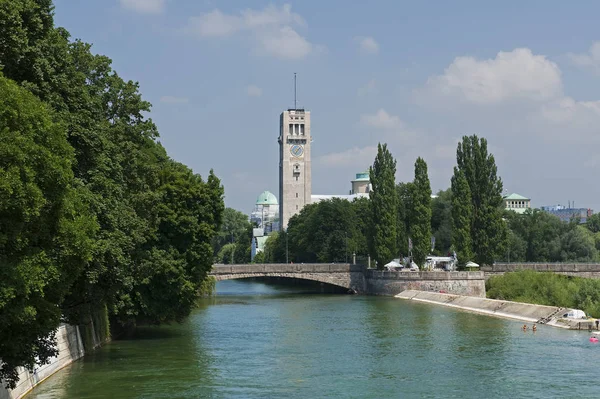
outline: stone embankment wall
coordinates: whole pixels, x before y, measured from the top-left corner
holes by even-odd
[[[447,294],[412,290],[407,290],[395,296],[398,298],[423,302],[457,308],[483,314],[535,323],[540,322],[558,327],[566,328],[570,328],[569,324],[560,323],[557,318],[570,310],[568,309],[556,307],[515,302]]]
[[[411,290],[443,292],[476,297],[485,297],[486,293],[485,288],[485,280],[484,273],[479,271],[475,272],[465,272],[427,271],[412,272],[408,271],[382,271],[370,269],[365,271],[366,293],[377,295],[387,295],[394,296],[406,290]]]
[[[49,364],[43,365],[36,367],[32,373],[23,368],[19,368],[19,381],[17,387],[13,390],[6,390],[3,383],[0,389],[0,399],[14,399],[21,398],[38,384],[65,366],[82,357],[85,353],[81,335],[78,327],[64,324],[59,327],[57,334],[57,347],[59,352],[57,357],[53,358]]]
[[[9,390],[5,389],[3,381],[0,381],[0,399],[17,399],[21,398],[29,392],[36,386],[59,370],[85,355],[86,347],[89,352],[101,345],[109,339],[107,332],[107,326],[103,326],[102,320],[98,320],[98,324],[92,320],[83,328],[65,324],[60,325],[56,333],[58,354],[57,356],[51,359],[49,364],[37,366],[32,373],[23,368],[19,368],[19,381],[17,387],[13,390]]]

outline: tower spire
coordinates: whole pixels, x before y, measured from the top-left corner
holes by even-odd
[[[294,109],[297,109],[297,75],[294,71]]]

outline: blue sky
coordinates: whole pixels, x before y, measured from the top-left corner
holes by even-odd
[[[383,1],[362,2],[305,0],[301,2],[154,0],[55,0],[55,23],[68,29],[72,36],[93,44],[93,51],[112,57],[116,71],[124,78],[139,81],[143,96],[154,105],[150,116],[159,127],[162,142],[171,156],[204,176],[212,167],[225,185],[226,205],[249,213],[257,196],[265,189],[278,193],[278,125],[280,112],[293,105],[293,72],[298,73],[298,102],[312,113],[313,194],[345,194],[350,188],[350,179],[373,163],[377,142],[387,142],[398,163],[397,181],[412,180],[416,156],[427,160],[433,192],[449,187],[457,142],[464,135],[476,134],[487,138],[507,191],[531,197],[533,206],[574,203],[600,211],[600,186],[595,182],[600,170],[600,3],[593,1],[563,2],[556,1],[500,2],[464,1]]]

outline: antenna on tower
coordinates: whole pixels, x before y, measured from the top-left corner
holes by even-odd
[[[296,73],[294,73],[294,108],[296,111],[297,107],[297,99],[296,94],[297,96],[297,80]]]

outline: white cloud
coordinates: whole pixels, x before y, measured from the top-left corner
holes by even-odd
[[[499,52],[495,59],[478,60],[472,57],[457,57],[448,67],[443,74],[429,78],[424,88],[416,91],[422,101],[440,98],[452,101],[460,100],[465,102],[479,104],[496,104],[513,99],[522,99],[538,101],[546,101],[560,96],[562,92],[561,72],[557,65],[542,55],[534,55],[528,48],[519,48],[509,52]]]
[[[384,109],[380,109],[374,114],[365,114],[361,115],[361,123],[364,125],[375,128],[389,130],[402,128],[404,125],[401,120],[398,116],[391,115],[387,113]]]
[[[600,73],[600,41],[598,41],[593,43],[588,52],[583,54],[577,54],[569,53],[568,56],[575,65],[579,66],[593,69],[596,73]]]
[[[368,146],[362,148],[356,147],[340,152],[326,154],[317,158],[317,162],[326,166],[333,167],[353,167],[364,168],[359,170],[364,170],[365,165],[371,165],[377,153],[377,146]]]
[[[370,37],[358,37],[354,40],[358,41],[360,52],[364,54],[377,54],[379,51],[379,45],[375,40],[374,38]]]
[[[168,96],[162,96],[160,99],[161,102],[164,103],[176,104],[187,103],[189,102],[189,99],[184,97]]]
[[[251,97],[260,97],[262,94],[262,89],[259,87],[255,85],[248,85],[246,89],[247,95]]]
[[[165,0],[120,0],[120,3],[123,8],[129,9],[137,12],[144,13],[150,13],[157,14],[163,12],[165,5]]]
[[[280,28],[278,33],[264,35],[260,38],[260,42],[262,45],[262,50],[268,54],[273,55],[279,58],[290,59],[300,59],[305,57],[313,51],[313,45],[310,43],[289,26],[285,26]]]
[[[201,38],[208,38],[229,37],[238,34],[249,35],[254,38],[258,52],[284,59],[302,59],[319,48],[312,44],[295,30],[294,26],[305,26],[305,22],[301,16],[291,11],[291,5],[286,4],[279,8],[271,4],[262,10],[247,9],[237,14],[226,14],[217,9],[189,19],[186,31]]]

